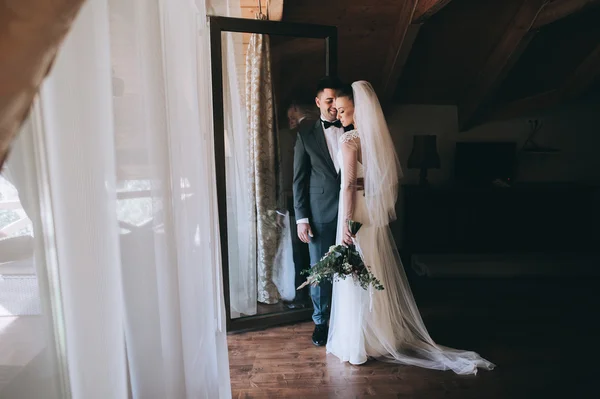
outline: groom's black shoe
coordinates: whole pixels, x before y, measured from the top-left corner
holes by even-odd
[[[319,346],[323,346],[326,344],[328,333],[328,328],[327,324],[322,324],[320,325],[316,325],[312,336],[312,341],[314,345]]]

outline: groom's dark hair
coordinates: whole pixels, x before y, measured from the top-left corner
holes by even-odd
[[[336,90],[336,97],[345,97],[349,99],[350,101],[354,102],[352,86],[349,84],[345,84]]]
[[[336,91],[343,86],[343,82],[338,78],[334,76],[327,76],[320,79],[317,85],[316,95],[317,97],[326,89],[332,89],[332,90]]]

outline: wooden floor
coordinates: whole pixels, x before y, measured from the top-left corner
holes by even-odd
[[[598,354],[600,287],[598,280],[538,280],[425,280],[412,282],[414,293],[431,335],[439,344],[476,351],[498,366],[494,371],[481,371],[475,376],[458,376],[452,373],[389,364],[373,361],[359,367],[339,362],[337,358],[325,354],[325,349],[314,347],[310,340],[313,326],[310,322],[259,331],[228,335],[233,398],[356,398],[365,397],[388,398],[563,398],[568,399],[600,397]]]

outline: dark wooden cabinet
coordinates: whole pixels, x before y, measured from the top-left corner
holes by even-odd
[[[405,256],[417,253],[496,253],[519,252],[590,252],[596,250],[594,231],[595,188],[586,186],[537,184],[511,187],[469,188],[452,187],[432,188],[408,185],[403,187],[404,203],[404,221],[402,251]]]

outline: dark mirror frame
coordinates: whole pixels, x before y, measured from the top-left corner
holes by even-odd
[[[214,124],[214,142],[217,194],[217,201],[220,233],[222,268],[223,289],[226,315],[226,327],[228,332],[262,328],[293,322],[310,320],[313,311],[312,307],[304,309],[292,309],[282,312],[231,319],[230,302],[229,275],[226,188],[224,132],[223,77],[222,60],[222,32],[252,33],[307,38],[325,39],[325,76],[333,76],[337,74],[337,27],[319,25],[260,20],[244,19],[215,16],[208,16],[210,29],[213,116]]]

